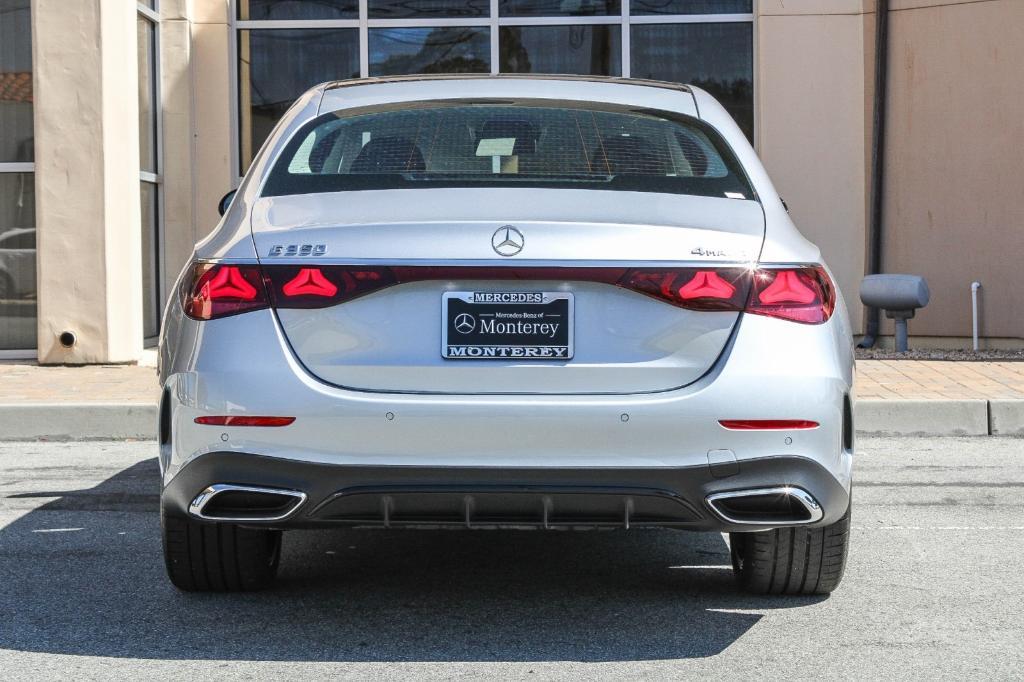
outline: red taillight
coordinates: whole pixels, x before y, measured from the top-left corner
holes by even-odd
[[[292,297],[306,295],[325,297],[333,297],[339,289],[326,278],[320,268],[302,268],[295,277],[282,286],[282,291],[286,297]]]
[[[284,266],[269,266],[265,268],[275,309],[299,308],[303,309],[327,307],[342,303],[397,283],[396,279],[391,269],[365,266],[327,266],[316,267]]]
[[[835,307],[835,292],[832,283],[824,269],[820,265],[795,268],[757,270],[754,276],[754,285],[746,312],[808,324],[820,324],[830,319]]]
[[[189,317],[199,320],[209,320],[268,307],[268,302],[259,265],[196,264],[193,269],[191,280],[186,280],[182,293],[182,303],[184,311]]]
[[[720,425],[729,430],[801,430],[814,429],[819,427],[819,423],[814,421],[806,420],[782,419],[775,419],[773,420],[719,420]]]
[[[749,289],[750,270],[743,268],[696,269],[690,268],[670,269],[635,269],[627,271],[619,281],[618,285],[670,303],[679,307],[696,310],[739,311],[743,309]]]
[[[192,280],[183,287],[182,300],[185,312],[194,319],[205,320],[268,307],[270,301],[275,308],[321,308],[336,305],[393,285],[432,280],[577,281],[616,285],[686,309],[706,311],[745,312],[809,324],[821,324],[830,318],[835,308],[835,290],[822,266],[756,269],[743,267],[669,268],[628,269],[604,267],[561,268],[555,267],[400,266],[325,265],[320,266],[268,265],[261,270],[259,265],[198,264],[194,268]]]
[[[280,427],[290,425],[295,421],[295,417],[263,416],[202,416],[194,418],[194,422],[201,425],[234,426],[275,427]]]

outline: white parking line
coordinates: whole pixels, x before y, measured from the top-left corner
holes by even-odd
[[[84,530],[84,528],[53,528],[51,529],[36,529],[31,532],[36,533],[46,533],[67,532],[71,532]]]
[[[891,530],[924,530],[947,531],[1024,531],[1024,526],[888,526],[866,527],[853,527],[853,530],[860,531]]]

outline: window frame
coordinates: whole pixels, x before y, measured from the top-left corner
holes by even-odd
[[[613,15],[523,17],[499,15],[500,0],[490,0],[490,16],[466,18],[429,18],[371,19],[368,15],[368,0],[358,0],[358,19],[272,20],[238,20],[238,0],[229,0],[229,57],[232,70],[230,100],[231,125],[230,139],[234,186],[239,185],[246,169],[242,171],[241,118],[239,52],[239,32],[243,30],[358,28],[359,72],[362,79],[369,75],[369,28],[380,28],[489,27],[490,55],[490,74],[500,74],[499,28],[511,26],[557,26],[620,25],[620,77],[631,78],[631,26],[645,24],[749,23],[752,27],[752,101],[754,112],[754,142],[757,147],[759,126],[757,50],[757,19],[760,0],[752,0],[751,13],[721,14],[648,15],[631,16],[630,0],[621,0],[620,14]]]

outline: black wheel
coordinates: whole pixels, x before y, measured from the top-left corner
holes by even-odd
[[[163,546],[167,573],[172,583],[181,590],[225,592],[259,590],[270,586],[275,578],[280,557],[281,531],[249,528],[227,523],[205,524],[178,517],[162,514]]]
[[[752,533],[730,533],[731,554],[734,573],[741,588],[749,593],[800,595],[828,594],[837,588],[843,577],[849,547],[850,513],[850,509],[835,524],[814,528],[791,527]]]

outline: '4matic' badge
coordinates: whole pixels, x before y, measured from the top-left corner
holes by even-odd
[[[267,257],[312,257],[321,256],[326,253],[326,244],[306,244],[295,244],[273,245],[268,252]]]

